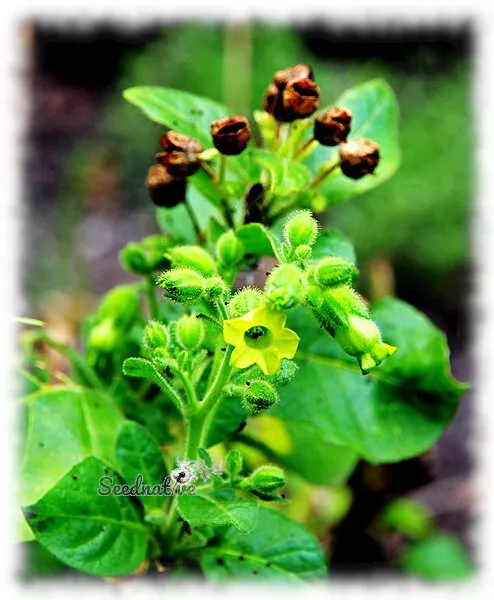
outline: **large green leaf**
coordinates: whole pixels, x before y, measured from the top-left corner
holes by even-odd
[[[178,510],[183,519],[194,526],[212,525],[216,526],[231,525],[240,532],[249,532],[255,525],[258,509],[258,503],[254,500],[246,500],[239,498],[230,490],[222,490],[199,495],[188,495],[180,496],[178,502]]]
[[[24,507],[25,515],[39,542],[60,561],[76,569],[98,576],[112,576],[130,574],[145,560],[148,540],[148,533],[130,499],[124,496],[98,494],[99,481],[103,476],[111,477],[114,483],[119,483],[117,476],[101,461],[93,457],[89,457],[73,467],[55,486],[33,505]]]
[[[94,456],[111,465],[115,465],[115,448],[117,436],[124,419],[109,397],[100,392],[77,388],[46,388],[25,398],[23,405],[26,421],[26,434],[20,469],[21,487],[20,491],[21,503],[30,504],[34,502],[49,490],[73,465],[90,456]]]
[[[315,260],[324,258],[327,256],[337,256],[348,260],[356,264],[356,256],[354,247],[350,240],[346,236],[336,229],[332,229],[330,230],[323,230],[320,232],[312,249],[312,253],[311,257]]]
[[[277,248],[276,241],[271,233],[266,227],[259,223],[251,223],[237,228],[236,233],[237,237],[242,241],[246,254],[251,254],[257,256],[265,256],[276,257],[277,253]]]
[[[117,439],[116,452],[116,459],[120,470],[127,484],[134,485],[137,477],[141,474],[143,483],[152,486],[161,484],[167,473],[163,455],[156,442],[149,432],[139,424],[132,421],[126,421],[123,426]],[[159,508],[163,506],[164,499],[159,496],[143,496],[138,499],[147,508]]]
[[[343,175],[339,170],[327,178],[319,188],[320,192],[324,194],[331,205],[340,203],[355,195],[360,194],[379,185],[393,175],[400,163],[400,153],[398,135],[398,105],[392,89],[386,81],[379,79],[375,79],[347,90],[333,103],[324,110],[333,106],[340,106],[349,108],[353,114],[352,126],[349,140],[361,138],[371,139],[379,145],[380,151],[380,162],[374,174],[365,176],[359,180],[353,180]],[[307,160],[307,165],[315,172],[324,163],[338,159],[338,150],[319,145]]]
[[[247,419],[249,415],[248,411],[243,407],[239,396],[231,396],[226,394],[220,399],[214,420],[208,432],[206,439],[206,446],[209,447],[218,444],[234,433]]]
[[[384,363],[366,376],[362,376],[354,358],[347,356],[332,339],[301,311],[293,315],[290,325],[301,337],[300,349],[297,355],[300,368],[296,378],[281,391],[282,401],[272,412],[281,417],[293,432],[298,428],[311,433],[314,447],[329,442],[345,446],[374,463],[399,461],[422,453],[433,445],[454,416],[462,393],[468,387],[455,381],[449,373],[448,350],[445,337],[427,318],[412,307],[399,300],[387,298],[373,304],[373,316],[383,333],[383,340],[398,347],[397,352]],[[317,461],[331,459],[316,451]]]
[[[323,577],[327,574],[327,570],[323,552],[317,540],[303,526],[277,511],[260,507],[256,527],[250,533],[242,534],[232,526],[220,534],[215,546],[209,547],[203,551],[200,561],[201,566],[208,579],[218,581],[233,578],[256,580],[282,580],[292,582]]]
[[[472,578],[474,572],[474,568],[461,543],[450,534],[438,532],[425,539],[411,545],[400,557],[400,563],[405,572],[423,579],[434,581],[454,581]]]

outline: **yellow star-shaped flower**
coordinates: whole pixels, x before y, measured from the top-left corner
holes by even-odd
[[[263,305],[238,318],[225,320],[223,329],[224,341],[235,347],[230,360],[231,365],[240,368],[246,368],[256,363],[266,375],[272,375],[279,369],[281,358],[293,358],[298,347],[299,337],[294,331],[284,327],[286,320],[286,315],[282,312],[273,310],[267,305]]]

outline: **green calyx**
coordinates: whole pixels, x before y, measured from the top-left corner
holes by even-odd
[[[265,302],[262,292],[258,290],[250,288],[245,288],[233,295],[228,305],[228,311],[230,318],[237,318],[253,310]]]
[[[230,288],[226,284],[224,280],[220,276],[216,276],[207,279],[205,284],[204,291],[204,299],[213,302],[216,300],[227,300],[230,295]]]
[[[285,472],[280,468],[276,466],[264,465],[255,470],[245,482],[245,486],[262,493],[266,493],[275,492],[286,485],[287,479]]]
[[[293,213],[288,219],[284,228],[284,237],[286,242],[290,247],[295,248],[301,245],[311,246],[316,240],[318,233],[318,224],[309,210],[303,210]]]
[[[157,321],[152,320],[148,322],[144,330],[143,337],[143,343],[145,348],[150,351],[158,349],[166,349],[170,341],[170,336],[166,325]]]
[[[245,383],[242,395],[242,402],[245,408],[252,414],[258,414],[268,409],[276,403],[279,402],[279,395],[274,386],[270,383],[264,380],[256,380]]]
[[[303,298],[304,292],[304,276],[301,270],[296,266],[292,264],[284,264],[275,268],[266,280],[265,289],[265,295],[274,309],[279,310],[292,308],[298,305]]]
[[[184,268],[182,269],[174,269],[165,272],[160,275],[157,280],[157,285],[164,290],[164,296],[175,302],[180,303],[187,304],[196,302],[200,300],[204,291],[206,281],[202,275],[196,271]]]
[[[199,348],[204,340],[205,331],[203,321],[192,315],[186,315],[177,320],[175,331],[177,340],[181,347],[186,350],[195,350]]]
[[[216,244],[216,254],[221,264],[227,267],[233,267],[241,260],[245,252],[243,244],[238,238],[233,230],[229,230],[220,236]]]
[[[313,277],[315,282],[322,287],[333,287],[352,284],[354,277],[358,276],[358,271],[354,265],[346,259],[334,256],[330,256],[323,259],[316,264],[313,271]]]
[[[172,247],[166,254],[166,257],[174,268],[189,268],[194,270],[206,277],[210,277],[217,274],[215,262],[211,255],[205,250],[198,246],[190,245]]]

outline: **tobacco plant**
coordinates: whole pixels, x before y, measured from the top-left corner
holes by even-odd
[[[327,488],[346,481],[360,457],[375,464],[400,461],[423,453],[435,443],[453,417],[465,386],[450,376],[446,338],[424,315],[402,301],[389,297],[370,304],[354,290],[359,273],[352,243],[339,231],[322,229],[315,216],[386,181],[399,166],[398,113],[393,91],[380,79],[352,88],[329,107],[320,108],[320,93],[312,71],[306,64],[276,72],[264,98],[264,110],[255,111],[254,120],[230,114],[226,106],[182,91],[154,86],[125,89],[123,97],[159,125],[145,184],[162,232],[128,244],[120,253],[122,267],[137,276],[135,282],[111,289],[82,326],[81,346],[75,349],[56,340],[42,324],[28,319],[22,336],[25,385],[20,493],[23,540],[34,540],[65,565],[95,576],[112,577],[155,570],[183,574],[200,571],[209,580],[236,578],[302,580],[326,577],[329,551],[307,527],[288,516],[292,479]],[[71,372],[53,373],[46,368],[47,348],[65,355]],[[385,196],[375,211],[387,210]]]

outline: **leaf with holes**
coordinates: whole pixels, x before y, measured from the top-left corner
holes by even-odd
[[[316,538],[305,528],[285,515],[274,510],[260,507],[257,522],[253,530],[243,534],[233,527],[229,527],[217,537],[215,545],[203,550],[200,560],[201,567],[207,578],[213,581],[222,581],[226,579],[268,580],[292,582],[325,577],[327,570],[323,552]]]
[[[73,467],[62,479],[37,502],[30,506],[23,507],[24,513],[36,537],[37,541],[62,562],[74,568],[93,575],[104,577],[129,574],[145,561],[148,541],[148,530],[141,522],[140,516],[128,497],[117,495],[99,495],[100,479],[104,477],[111,478],[114,484],[120,483],[117,476],[101,461],[93,457],[89,457]]]

